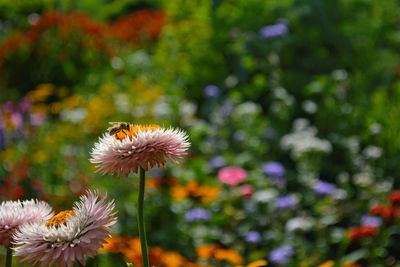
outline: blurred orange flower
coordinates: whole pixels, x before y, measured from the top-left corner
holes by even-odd
[[[203,203],[206,204],[216,199],[219,194],[221,190],[221,188],[217,186],[210,186],[200,185],[195,181],[190,181],[184,186],[179,185],[172,188],[170,192],[172,197],[174,201],[180,201],[188,197],[197,198]]]
[[[201,245],[196,248],[196,251],[199,259],[214,259],[220,261],[227,261],[231,263],[236,265],[238,264],[242,264],[243,260],[239,253],[233,250],[221,248],[217,245],[211,244],[209,245]]]

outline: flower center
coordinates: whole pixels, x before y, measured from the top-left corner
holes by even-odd
[[[62,224],[66,225],[66,223],[68,219],[70,216],[74,216],[76,215],[74,211],[72,210],[68,210],[60,212],[47,221],[46,226],[49,227],[54,226],[57,228]]]
[[[128,136],[131,140],[132,137],[136,137],[139,131],[143,131],[147,132],[149,131],[153,132],[158,129],[160,128],[160,126],[155,124],[145,125],[133,125],[129,124],[129,130],[121,130],[114,134],[115,139],[118,140],[122,140],[126,137]]]

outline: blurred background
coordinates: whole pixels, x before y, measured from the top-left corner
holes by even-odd
[[[96,259],[90,260],[87,266],[126,266],[125,261],[141,267],[136,219],[137,175],[117,178],[97,175],[88,159],[92,148],[98,137],[105,132],[110,121],[128,121],[132,123],[156,123],[166,127],[181,127],[188,132],[192,145],[189,157],[176,166],[170,165],[166,170],[154,169],[148,174],[145,210],[151,263],[157,267],[217,266],[256,266],[257,260],[268,260],[268,266],[316,266],[321,267],[400,266],[400,184],[400,137],[400,14],[400,4],[394,0],[270,0],[176,0],[172,1],[150,0],[0,0],[0,200],[36,198],[46,200],[58,211],[69,208],[87,188],[98,189],[116,200],[119,219],[114,236]],[[0,248],[0,262],[5,254],[5,248]]]

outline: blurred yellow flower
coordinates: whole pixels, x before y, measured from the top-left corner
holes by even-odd
[[[265,260],[259,260],[252,262],[245,266],[241,265],[235,266],[236,267],[260,267],[267,266],[268,262]]]
[[[29,92],[27,95],[29,99],[32,103],[41,102],[45,101],[48,97],[54,93],[55,89],[55,85],[53,84],[45,83],[47,84],[40,84],[37,86],[35,90]]]
[[[334,261],[333,260],[329,260],[317,266],[320,267],[332,267],[334,265]]]

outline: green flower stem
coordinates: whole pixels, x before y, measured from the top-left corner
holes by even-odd
[[[149,264],[148,252],[147,245],[146,235],[145,230],[143,214],[143,207],[145,188],[145,170],[141,167],[139,167],[140,185],[139,185],[138,206],[138,221],[139,235],[141,244],[142,254],[143,263],[143,267],[150,267]]]
[[[7,248],[6,260],[5,267],[11,267],[12,265],[12,248],[11,250],[12,245],[11,242]]]

